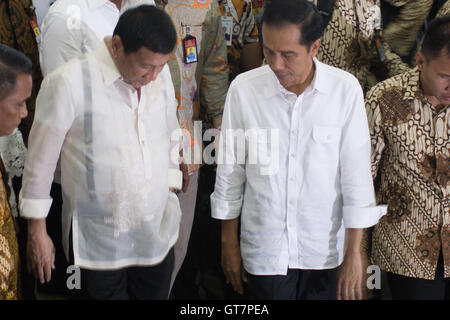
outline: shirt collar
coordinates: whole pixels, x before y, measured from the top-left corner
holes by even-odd
[[[103,5],[108,2],[110,1],[108,0],[88,0],[87,2],[89,9],[95,9]]]
[[[410,71],[409,70],[408,76],[406,80],[405,93],[404,91],[403,99],[405,100],[424,99],[423,91],[422,91],[420,83],[420,72],[417,66]]]
[[[99,46],[95,53],[96,56],[100,63],[100,69],[102,74],[103,80],[105,85],[108,86],[112,85],[115,81],[122,78],[122,77],[115,64],[113,60],[105,42],[106,38],[107,39],[111,37],[106,37]]]
[[[313,58],[313,62],[315,66],[315,72],[314,77],[310,85],[306,88],[304,92],[316,91],[325,94],[329,93],[330,89],[326,81],[326,74],[324,74],[324,65],[315,58]],[[266,94],[267,98],[271,97],[279,93],[288,92],[281,84],[275,74],[271,70],[273,77],[272,83],[268,84]]]

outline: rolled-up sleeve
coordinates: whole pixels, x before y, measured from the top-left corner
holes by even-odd
[[[370,154],[371,150],[368,123],[364,103],[363,94],[361,88],[355,85],[353,91],[349,93],[349,104],[352,106],[346,118],[345,124],[343,128],[343,136],[341,142],[340,162],[341,184],[343,203],[343,219],[345,228],[367,228],[375,225],[378,221],[386,212],[386,207],[380,206],[376,206],[374,189],[371,172]]]
[[[236,144],[226,137],[232,137],[234,130],[244,129],[239,103],[233,85],[231,85],[226,99],[222,124],[222,128],[219,145],[218,158],[218,165],[216,177],[215,189],[211,197],[211,201],[212,217],[218,219],[225,220],[237,218],[240,215],[243,201],[244,186],[246,181],[244,164],[238,164],[238,152],[246,152],[237,148]]]
[[[50,197],[50,190],[56,166],[65,137],[72,124],[74,117],[74,112],[72,100],[70,92],[66,83],[61,77],[56,77],[48,76],[43,82],[37,100],[37,105],[35,117],[32,128],[30,133],[28,155],[25,164],[22,186],[19,198],[19,207],[21,216],[25,218],[32,218],[37,219],[46,217],[50,208],[52,201]]]

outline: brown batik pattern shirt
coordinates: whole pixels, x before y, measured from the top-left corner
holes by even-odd
[[[8,202],[9,192],[6,188],[6,183],[5,171],[1,157],[0,159],[0,300],[14,300],[19,298],[20,294],[18,289],[19,279],[19,264],[18,245],[16,235],[16,227],[14,219],[11,214],[10,207]]]
[[[374,0],[335,0],[333,15],[321,38],[322,43],[318,53],[317,58],[322,62],[344,70],[353,74],[359,81],[365,93],[374,85],[378,82],[377,77],[371,71],[371,66],[377,66],[381,63],[377,49],[375,45],[376,27],[376,20],[381,18],[378,1]],[[386,58],[382,65],[384,69],[382,80],[407,71],[410,69],[408,65],[404,63],[399,56],[392,52],[386,42],[384,42],[384,51]],[[310,0],[312,2],[317,5],[317,0]]]
[[[450,0],[449,0],[445,2],[439,10],[436,16],[437,17],[444,17],[442,16],[450,15]]]
[[[387,215],[382,218],[372,231],[372,262],[384,270],[405,276],[426,279],[434,279],[439,255],[442,247],[445,271],[445,277],[450,277],[450,203],[449,199],[450,187],[450,107],[446,106],[433,107],[424,96],[419,82],[420,72],[415,68],[410,71],[387,80],[377,85],[367,93],[366,106],[371,136],[372,154],[372,171],[377,191],[377,203],[388,205]]]

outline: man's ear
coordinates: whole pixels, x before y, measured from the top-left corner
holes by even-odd
[[[118,54],[122,51],[123,51],[123,44],[119,35],[114,35],[112,38],[112,54],[113,58],[117,58]]]
[[[317,39],[312,45],[311,44],[310,51],[313,57],[316,57],[317,54],[321,45],[321,39]]]
[[[416,53],[416,64],[421,72],[423,68],[425,63],[426,63],[426,58],[424,54],[420,51]]]

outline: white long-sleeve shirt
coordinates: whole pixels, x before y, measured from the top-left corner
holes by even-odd
[[[41,35],[39,40],[40,64],[43,75],[45,76],[66,62],[81,55],[95,50],[101,43],[104,37],[112,35],[121,13],[130,8],[145,4],[150,5],[155,5],[154,0],[122,0],[120,12],[115,4],[108,0],[58,0],[49,9],[42,23],[41,30]]]
[[[241,252],[245,269],[250,273],[260,275],[278,274],[285,275],[288,268],[307,269],[327,269],[337,267],[343,261],[345,228],[365,228],[374,225],[385,212],[385,208],[376,207],[370,167],[370,140],[362,90],[356,78],[348,73],[313,60],[316,68],[314,79],[307,89],[299,96],[284,89],[268,65],[239,75],[230,86],[224,112],[215,190],[211,197],[213,217],[219,219],[241,218]],[[231,132],[238,136],[237,129],[242,129],[245,135],[245,145],[231,144]]]
[[[161,262],[177,239],[180,215],[178,200],[174,194],[169,192],[169,187],[181,188],[181,173],[178,169],[178,162],[170,157],[177,154],[178,142],[170,140],[173,131],[179,129],[176,113],[177,104],[169,69],[166,65],[156,80],[141,88],[140,101],[135,89],[123,81],[112,59],[105,43],[96,50],[79,59],[75,59],[54,71],[44,79],[37,101],[36,113],[30,136],[28,157],[25,164],[20,204],[21,215],[26,218],[46,218],[52,201],[49,195],[57,160],[61,154],[63,209],[63,242],[65,250],[68,255],[69,232],[72,225],[75,264],[86,268],[99,269],[112,269],[132,265],[151,265]]]

